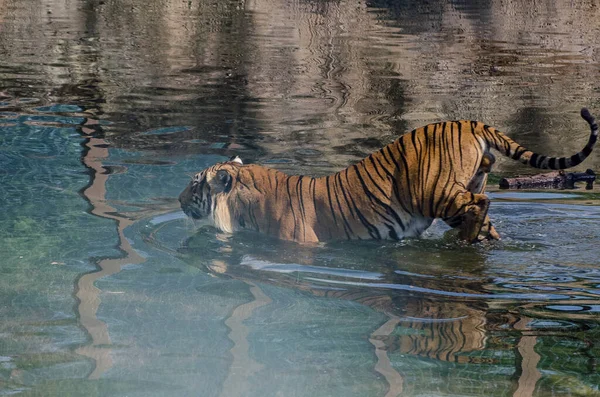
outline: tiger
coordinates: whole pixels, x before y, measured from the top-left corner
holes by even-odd
[[[440,219],[458,231],[458,238],[469,243],[501,239],[488,215],[490,200],[484,193],[488,175],[495,161],[491,148],[512,159],[535,168],[559,170],[577,166],[590,155],[598,137],[598,125],[588,110],[584,107],[579,114],[590,126],[591,132],[587,143],[581,151],[569,157],[549,157],[530,151],[496,129],[481,122],[465,120],[432,123],[402,135],[394,141],[360,161],[334,174],[321,177],[301,175],[288,175],[280,171],[255,164],[246,164],[237,156],[197,172],[179,196],[180,207],[189,218],[207,220],[223,232],[232,233],[242,230],[252,230],[280,239],[304,243],[317,243],[338,240],[357,240],[368,239],[397,240],[420,236],[436,219]]]

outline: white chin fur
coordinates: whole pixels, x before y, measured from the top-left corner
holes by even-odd
[[[229,233],[233,233],[234,231],[233,223],[231,218],[231,214],[227,205],[226,198],[224,197],[220,197],[216,199],[216,204],[211,217],[214,223],[214,226],[224,232]]]

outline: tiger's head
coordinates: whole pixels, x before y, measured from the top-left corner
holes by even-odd
[[[229,212],[226,205],[226,201],[229,194],[235,186],[236,182],[236,178],[240,167],[244,162],[236,155],[226,162],[218,163],[195,174],[191,181],[179,196],[179,201],[182,209],[185,214],[190,217],[197,220],[207,219],[213,221],[214,225],[226,232],[232,232],[232,225]]]

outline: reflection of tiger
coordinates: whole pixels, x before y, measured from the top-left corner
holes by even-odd
[[[527,150],[496,129],[475,121],[450,121],[431,124],[414,130],[355,164],[333,175],[317,178],[306,176],[289,176],[279,171],[256,165],[243,165],[238,156],[225,163],[219,163],[196,174],[179,198],[183,211],[194,219],[209,218],[221,231],[230,232],[242,229],[250,229],[283,239],[301,242],[315,242],[339,239],[396,239],[420,235],[437,217],[458,229],[460,238],[470,242],[499,238],[487,215],[490,200],[483,193],[489,171],[495,160],[489,150],[493,148],[513,159],[536,168],[549,169],[564,169],[578,165],[590,154],[597,140],[598,126],[586,108],[580,114],[591,126],[591,134],[587,144],[580,152],[570,157],[557,158],[540,155]]]

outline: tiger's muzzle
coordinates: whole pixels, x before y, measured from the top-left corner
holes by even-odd
[[[199,195],[195,191],[197,187],[195,182],[190,182],[187,186],[181,193],[178,198],[181,208],[186,215],[192,218],[197,220],[205,218],[209,215],[210,205],[206,205],[209,203],[203,203]]]

